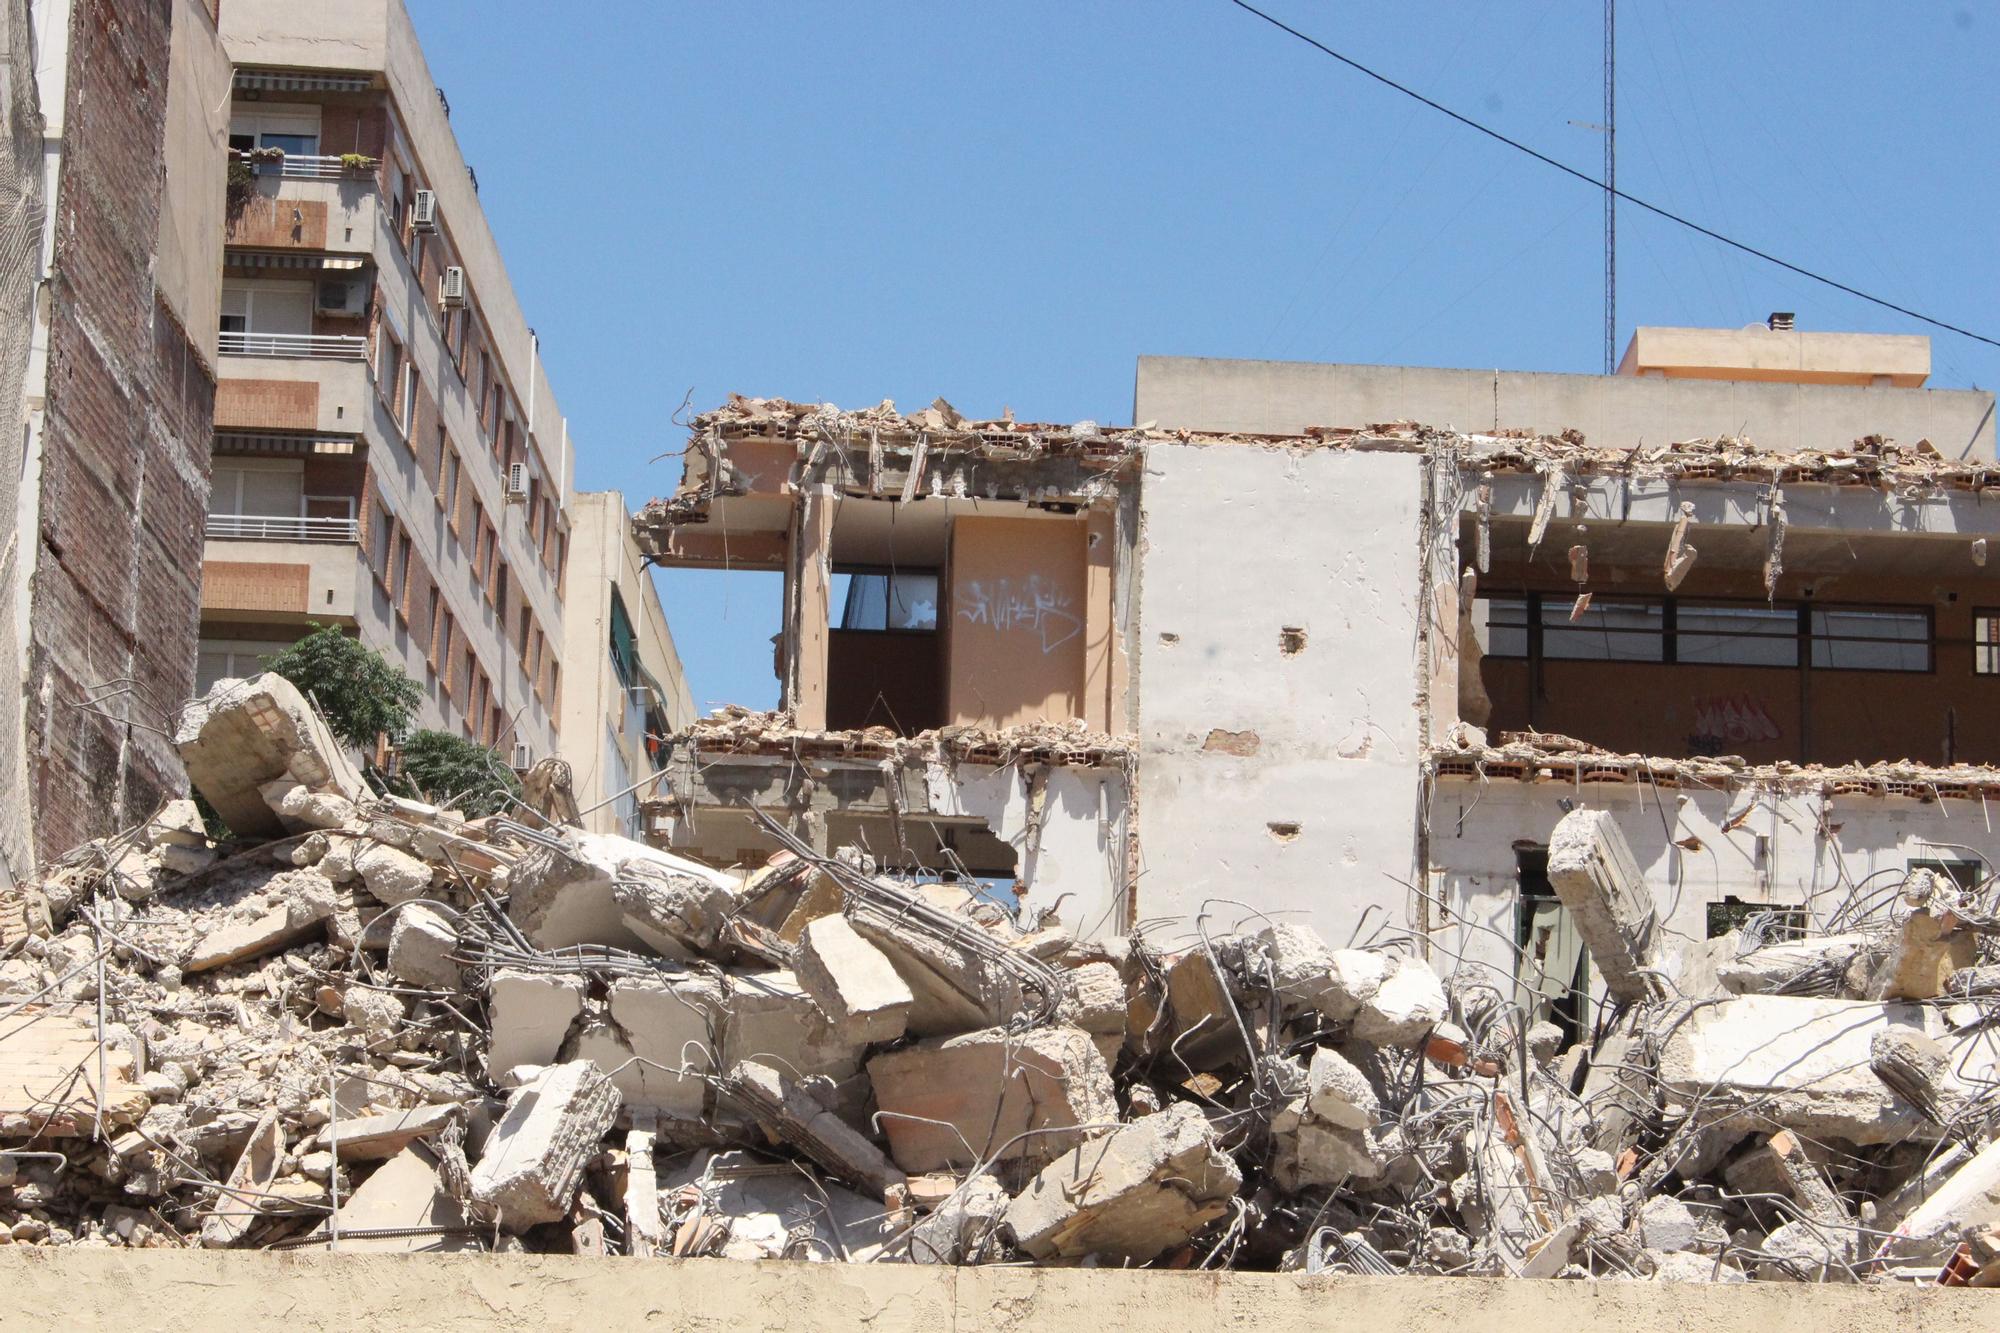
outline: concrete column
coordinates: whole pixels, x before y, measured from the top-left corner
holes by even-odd
[[[1114,611],[1114,587],[1116,552],[1116,526],[1112,512],[1093,508],[1087,515],[1083,717],[1091,728],[1110,733],[1121,729],[1123,672],[1118,666],[1123,646]]]
[[[793,657],[789,665],[790,700],[797,727],[823,730],[827,724],[827,684],[830,625],[831,538],[833,517],[832,488],[828,483],[810,483],[803,493],[794,527],[792,568],[794,623],[790,637]]]

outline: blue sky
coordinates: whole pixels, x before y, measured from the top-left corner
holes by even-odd
[[[572,429],[580,487],[621,489],[633,506],[673,488],[684,433],[669,419],[687,394],[701,410],[733,391],[853,405],[946,397],[968,414],[1128,422],[1136,355],[1152,353],[1595,372],[1602,360],[1602,195],[1362,78],[1221,0],[1019,0],[1006,4],[407,0]],[[2000,324],[1999,5],[1625,1],[1619,12],[1619,185],[1629,192],[1888,299],[1992,335]],[[1337,49],[1579,169],[1599,171],[1601,102],[1601,7],[1586,0],[1356,5],[1270,0],[1264,7]],[[1624,208],[1619,215],[1619,347],[1635,324],[1735,325],[1794,309],[1802,328],[1924,333],[1922,326]],[[774,702],[768,637],[777,627],[776,576],[663,572],[659,583],[697,704]],[[1994,387],[2000,350],[1935,333],[1933,385]]]

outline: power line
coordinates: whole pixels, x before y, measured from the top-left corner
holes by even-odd
[[[1920,322],[1999,349],[2000,340],[1939,319],[1833,279],[1718,232],[1695,221],[1616,188],[1614,184],[1593,177],[1465,115],[1345,55],[1243,0],[1229,0],[1233,5],[1371,79],[1426,106],[1471,129],[1627,203],[1749,255],[1806,278]]]

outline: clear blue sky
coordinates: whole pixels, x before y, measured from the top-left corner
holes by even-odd
[[[703,409],[732,391],[856,405],[946,397],[968,414],[1128,422],[1136,355],[1150,353],[1596,372],[1602,365],[1602,196],[1341,67],[1221,0],[1016,0],[1007,4],[407,0],[572,429],[580,487],[621,489],[633,506],[673,488],[683,434],[669,419],[686,393]],[[1619,185],[1628,191],[1866,290],[1991,335],[2000,327],[2000,5],[1625,0],[1619,16]],[[1270,0],[1265,7],[1341,51],[1594,175],[1601,166],[1601,104],[1601,7],[1587,0],[1359,5]],[[1915,322],[1777,270],[1625,207],[1619,213],[1619,346],[1635,324],[1738,325],[1787,308],[1805,328],[1924,333]],[[774,702],[768,636],[777,628],[776,576],[664,573],[660,585],[697,704]],[[1993,387],[2000,351],[1935,333],[1933,385]]]

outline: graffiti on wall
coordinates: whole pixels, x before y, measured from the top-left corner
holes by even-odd
[[[1081,634],[1082,620],[1073,610],[1074,598],[1039,575],[1029,575],[1023,580],[970,581],[955,592],[957,618],[973,625],[985,625],[998,632],[1020,632],[1038,636],[1041,652],[1047,654]]]
[[[1719,754],[1731,745],[1775,741],[1782,737],[1782,730],[1772,718],[1763,700],[1752,693],[1700,697],[1694,700],[1694,727],[1688,743],[1691,752],[1699,754]]]

